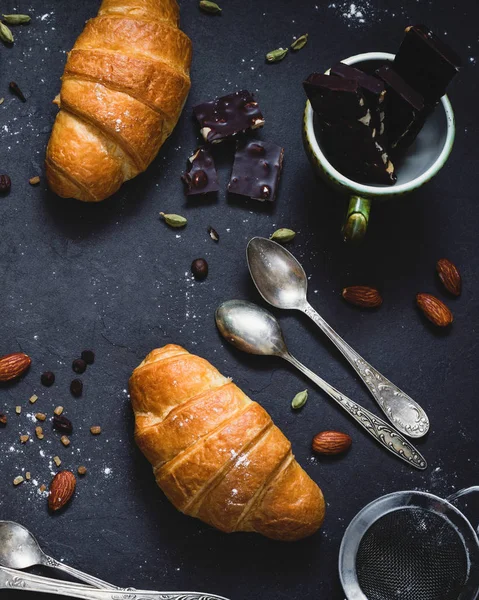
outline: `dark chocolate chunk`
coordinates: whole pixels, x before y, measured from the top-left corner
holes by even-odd
[[[246,140],[238,142],[230,181],[228,187],[229,192],[237,194],[262,201],[274,201],[277,195],[284,153],[284,149],[274,143],[257,140]]]
[[[233,93],[199,105],[193,108],[193,112],[201,127],[201,133],[205,141],[215,143],[223,141],[224,139],[249,129],[255,129],[264,125],[264,119],[260,109],[252,94],[244,89]]]
[[[311,103],[313,110],[319,115],[323,115],[331,121],[338,119],[346,119],[357,120],[367,116],[367,108],[366,103],[357,81],[350,79],[345,79],[317,73],[312,73],[303,83],[304,89]]]
[[[387,92],[386,111],[387,127],[389,143],[391,148],[403,149],[409,147],[417,136],[424,123],[426,116],[424,105],[423,97],[408,84],[392,67],[385,65],[376,71],[376,75],[386,84]]]
[[[446,92],[447,86],[460,69],[462,62],[459,56],[445,43],[434,34],[430,29],[423,25],[417,25],[406,28],[405,36],[394,61],[394,68],[408,83],[424,97],[426,104],[434,106]]]
[[[204,194],[219,191],[218,177],[213,158],[208,148],[204,147],[200,147],[195,152],[188,160],[187,171],[182,178],[186,185],[186,194],[191,195]]]

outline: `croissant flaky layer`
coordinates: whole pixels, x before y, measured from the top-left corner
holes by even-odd
[[[178,27],[179,10],[176,0],[103,0],[97,17],[88,21],[69,55],[62,80],[62,86],[57,102],[60,108],[47,149],[46,169],[49,185],[59,196],[94,202],[102,200],[116,192],[124,181],[131,179],[148,167],[177,123],[190,87],[189,71],[192,52],[191,41]]]
[[[311,535],[320,527],[324,518],[325,506],[322,492],[294,459],[290,443],[272,421],[268,413],[258,404],[252,401],[229,379],[224,377],[207,361],[174,344],[152,351],[134,371],[130,379],[130,393],[136,421],[135,437],[138,445],[152,465],[158,484],[176,508],[188,515],[196,517],[225,532],[254,531],[274,539],[292,541]]]

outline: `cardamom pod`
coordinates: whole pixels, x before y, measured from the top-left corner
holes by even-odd
[[[303,48],[306,44],[308,40],[308,35],[310,34],[304,34],[292,42],[291,46],[290,46],[292,50],[297,51]]]
[[[308,398],[308,392],[309,391],[305,390],[296,394],[292,401],[291,406],[294,410],[302,408],[305,404]]]
[[[272,240],[280,243],[284,243],[293,240],[296,235],[296,232],[290,229],[286,228],[280,228],[273,233],[270,238]]]
[[[278,62],[284,59],[288,52],[288,48],[284,49],[285,48],[279,48],[277,49],[272,51],[266,54],[266,61],[270,63]]]
[[[217,4],[216,3],[209,0],[200,0],[199,5],[200,8],[204,11],[213,14],[218,14],[222,12],[222,8]]]
[[[162,217],[167,224],[172,227],[179,228],[184,227],[187,223],[187,219],[181,215],[173,214],[166,214],[160,211],[160,217]]]
[[[0,22],[0,40],[6,43],[13,43],[14,39],[13,35],[11,31],[4,23]]]
[[[28,23],[31,21],[31,17],[27,15],[21,14],[9,14],[7,15],[2,15],[5,22],[6,23],[12,25],[23,24]]]

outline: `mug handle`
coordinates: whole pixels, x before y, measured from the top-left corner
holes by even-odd
[[[372,200],[355,195],[351,196],[345,222],[342,229],[343,238],[345,242],[358,242],[362,240],[366,232],[369,220],[371,205],[371,201]]]

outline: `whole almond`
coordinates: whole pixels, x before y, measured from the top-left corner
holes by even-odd
[[[3,382],[9,381],[18,377],[24,373],[29,367],[31,363],[31,359],[24,353],[13,353],[11,354],[0,357],[0,381]]]
[[[372,308],[379,307],[382,303],[382,298],[377,289],[366,286],[351,286],[343,289],[342,296],[346,301],[357,306],[367,308]]]
[[[75,490],[76,484],[76,479],[74,474],[70,471],[63,470],[56,474],[50,485],[50,492],[48,502],[49,510],[56,511],[64,507],[70,500]]]
[[[422,311],[428,320],[437,326],[444,327],[450,325],[453,321],[453,315],[449,308],[439,299],[432,295],[424,293],[419,293],[416,297],[416,301],[418,306]]]
[[[352,445],[352,438],[347,434],[335,431],[324,431],[319,433],[313,438],[312,449],[317,453],[327,455],[333,455],[341,453],[347,450]]]
[[[450,261],[447,259],[443,258],[438,260],[436,265],[436,269],[440,279],[446,289],[453,295],[458,296],[461,294],[462,282],[460,274],[456,266]]]

